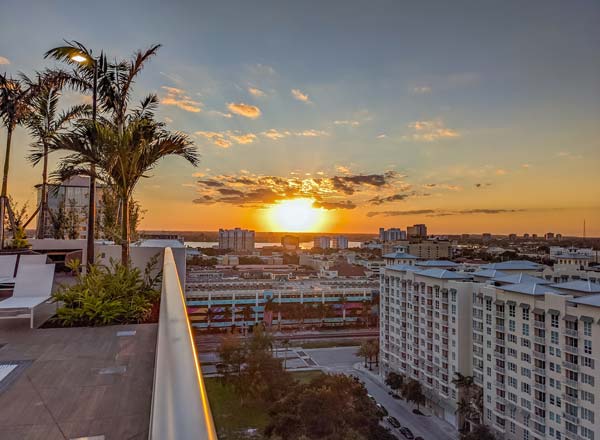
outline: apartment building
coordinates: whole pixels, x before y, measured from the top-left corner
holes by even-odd
[[[451,243],[446,240],[424,240],[417,242],[412,242],[408,244],[408,253],[416,256],[421,259],[433,260],[438,259],[448,259],[452,257]]]
[[[349,241],[347,237],[343,236],[339,235],[341,236],[333,236],[331,239],[331,243],[330,241],[331,248],[336,249],[348,249],[349,245]]]
[[[420,381],[433,412],[457,427],[456,414],[458,391],[451,381],[456,371],[471,376],[471,290],[470,275],[437,268],[424,269],[411,265],[391,265],[382,270],[380,281],[380,339],[382,372],[384,376],[391,370]]]
[[[250,252],[254,250],[255,240],[255,231],[238,228],[233,229],[219,229],[218,237],[219,245],[219,249],[229,249],[235,251],[243,251]]]
[[[427,236],[427,226],[424,224],[416,224],[412,226],[407,226],[407,230],[406,233],[408,238],[426,238]]]
[[[314,248],[327,249],[331,248],[331,241],[330,237],[326,236],[318,236],[313,239],[313,244]]]
[[[496,265],[484,265],[475,273],[462,273],[451,267],[431,267],[432,263],[424,262],[419,265],[388,265],[382,270],[381,279],[380,336],[382,375],[394,371],[421,382],[433,412],[458,428],[460,415],[456,414],[459,391],[450,383],[455,372],[473,376],[475,384],[481,388],[483,396],[483,422],[493,428],[499,438],[510,440],[600,440],[600,349],[595,346],[600,337],[600,285],[587,280],[553,283],[554,277],[540,278],[541,266],[528,262],[507,262]],[[515,267],[519,267],[526,272],[516,272]]]
[[[573,296],[573,285],[564,290],[560,285],[523,283],[498,286],[486,284],[473,286],[473,370],[475,382],[484,389],[484,421],[505,439],[516,440],[568,439],[575,440],[600,438],[600,399],[597,394],[600,383],[600,350],[592,342],[600,337],[600,294]]]

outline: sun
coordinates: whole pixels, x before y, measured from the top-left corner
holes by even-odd
[[[314,200],[306,198],[299,198],[280,201],[265,211],[265,221],[271,231],[300,232],[316,232],[323,229],[328,222],[329,218],[329,213],[324,208],[316,208],[313,206]]]

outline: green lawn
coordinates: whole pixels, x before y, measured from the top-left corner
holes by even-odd
[[[265,408],[262,405],[249,402],[242,406],[240,400],[231,386],[223,385],[218,378],[206,378],[205,381],[207,392],[216,429],[220,440],[235,440],[247,438],[242,434],[248,429],[254,428],[262,431],[268,422],[268,415]]]
[[[205,378],[205,383],[212,413],[217,431],[220,440],[240,440],[245,439],[244,432],[249,429],[255,428],[261,431],[268,424],[268,416],[266,407],[260,402],[248,402],[241,406],[240,400],[231,386],[223,385],[219,378]],[[300,372],[292,372],[292,377],[302,383],[307,383],[318,376],[324,374],[320,371],[304,371]]]
[[[326,348],[339,347],[360,346],[362,341],[356,340],[326,340],[324,341],[310,341],[297,344],[301,347],[305,349],[311,349]]]

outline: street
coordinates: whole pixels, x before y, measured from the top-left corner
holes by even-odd
[[[413,405],[408,405],[405,401],[392,398],[388,393],[389,389],[380,381],[374,373],[364,369],[363,360],[355,355],[358,347],[340,347],[336,348],[300,350],[307,354],[325,372],[351,374],[357,376],[363,381],[368,392],[381,404],[386,408],[390,416],[396,417],[402,425],[408,427],[415,436],[421,436],[426,440],[454,440],[458,438],[458,432],[449,424],[434,416],[420,416],[412,413]],[[392,432],[400,439],[404,439],[403,435],[399,433],[397,429],[392,428]],[[422,412],[427,413],[426,408]]]

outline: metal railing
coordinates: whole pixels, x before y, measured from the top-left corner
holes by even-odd
[[[207,396],[188,319],[184,297],[171,248],[165,248],[164,253],[162,292],[159,319],[149,436],[149,440],[180,439],[217,440],[216,434]]]

